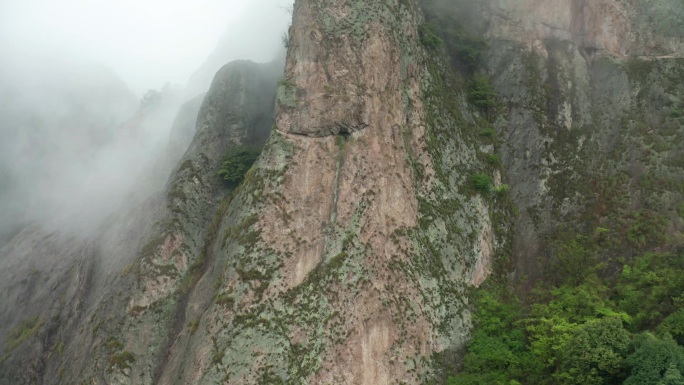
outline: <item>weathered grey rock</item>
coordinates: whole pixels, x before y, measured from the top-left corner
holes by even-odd
[[[522,282],[532,283],[549,275],[556,257],[555,242],[569,234],[591,236],[599,227],[618,240],[638,226],[651,227],[635,219],[634,215],[659,218],[667,224],[657,231],[667,235],[643,234],[649,244],[674,245],[680,243],[682,224],[676,213],[676,204],[683,199],[681,162],[672,161],[681,155],[680,145],[684,139],[681,115],[684,95],[681,85],[684,74],[683,18],[684,3],[676,1],[557,1],[481,2],[473,30],[485,33],[489,46],[486,67],[500,100],[496,124],[502,143],[500,151],[513,200],[520,213],[514,225],[515,276]],[[625,254],[644,246],[624,238],[622,249],[606,245],[605,255]]]

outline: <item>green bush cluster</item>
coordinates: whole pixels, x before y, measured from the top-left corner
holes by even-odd
[[[435,26],[431,24],[424,24],[419,27],[419,38],[422,45],[426,47],[431,49],[435,49],[443,45],[443,41],[437,34]]]
[[[34,336],[45,323],[42,319],[35,317],[33,318],[25,319],[12,328],[7,334],[6,343],[6,348],[8,352],[13,350],[27,340]]]
[[[495,154],[486,154],[485,157],[486,162],[492,166],[501,166],[501,159],[499,155]]]
[[[490,193],[494,191],[493,183],[492,178],[487,174],[481,173],[477,173],[470,176],[470,183],[473,189],[478,192],[483,193]]]
[[[477,192],[483,194],[495,194],[500,197],[506,195],[511,188],[506,184],[501,184],[495,187],[492,178],[488,174],[482,173],[474,173],[469,178],[469,182],[472,189]],[[495,156],[487,159],[492,163],[498,165],[499,158]]]
[[[122,370],[129,369],[131,368],[131,364],[135,362],[135,357],[132,352],[127,351],[123,351],[111,355],[109,358],[109,366],[108,371],[111,372],[115,369]]]
[[[261,148],[255,147],[242,146],[231,150],[226,156],[217,173],[228,185],[237,185],[244,179],[245,175],[257,159],[261,152]]]
[[[570,263],[570,256],[585,255],[574,262],[580,266],[570,269],[565,280],[547,287],[539,287],[525,305],[505,288],[493,287],[480,291],[475,299],[474,330],[460,374],[447,380],[449,385],[503,384],[593,385],[612,384],[639,385],[684,384],[684,278],[684,254],[647,253],[624,265],[619,277],[601,278],[595,273],[602,265],[592,265],[591,249],[579,245],[579,240],[575,239],[560,249],[569,256],[565,262]]]
[[[469,91],[469,97],[472,104],[481,109],[486,111],[496,105],[496,94],[489,80],[486,76],[476,75],[478,76],[474,76]]]
[[[492,139],[496,138],[497,133],[495,129],[491,127],[487,127],[479,133],[481,137],[485,138]]]

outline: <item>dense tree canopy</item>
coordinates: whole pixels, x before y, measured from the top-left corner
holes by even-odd
[[[668,253],[645,253],[623,264],[620,275],[613,277],[596,273],[604,266],[597,262],[591,247],[585,247],[587,238],[576,238],[558,248],[559,267],[565,272],[557,282],[541,284],[533,293],[528,304],[522,305],[505,285],[492,284],[478,293],[475,302],[475,328],[459,375],[449,378],[448,385],[502,384],[595,385],[614,384],[637,385],[684,384],[684,347],[684,310],[682,304],[684,297],[684,255]]]

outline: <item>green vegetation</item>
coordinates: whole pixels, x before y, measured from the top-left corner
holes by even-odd
[[[237,147],[229,152],[222,163],[218,173],[226,183],[233,186],[238,185],[244,179],[245,175],[257,159],[261,152],[261,148],[257,147],[248,147]]]
[[[114,351],[122,349],[124,346],[121,342],[116,339],[117,338],[110,337],[106,343],[105,344],[106,348]]]
[[[635,385],[658,384],[683,384],[684,362],[684,281],[684,254],[646,253],[621,266],[621,273],[616,276],[607,273],[615,268],[597,262],[595,249],[585,237],[577,237],[556,246],[555,273],[548,281],[555,282],[538,286],[524,304],[506,288],[493,284],[476,295],[474,321],[475,327],[460,374],[447,380],[449,385],[500,384],[546,384],[553,385],[618,384]]]
[[[614,302],[624,311],[630,311],[634,319],[632,329],[633,331],[646,330],[655,330],[666,318],[684,307],[684,254],[676,254],[647,253],[624,267],[615,285]],[[671,318],[670,322],[676,321],[676,318]],[[680,328],[684,325],[679,324]]]
[[[24,342],[35,335],[45,322],[37,317],[33,317],[22,321],[11,329],[7,334],[6,345],[6,350],[10,352],[19,346]]]
[[[123,351],[110,355],[108,362],[109,363],[108,372],[112,372],[115,369],[121,370],[130,369],[133,362],[135,362],[135,357],[132,352],[127,351]]]
[[[235,300],[231,294],[220,294],[215,297],[215,303],[218,305],[224,305],[228,308],[232,308],[235,302]]]
[[[431,49],[435,49],[443,45],[443,41],[438,35],[436,31],[436,27],[431,24],[424,24],[419,27],[419,37],[421,44],[427,48]]]
[[[626,61],[625,67],[627,73],[631,80],[639,82],[645,82],[652,71],[653,67],[652,63],[642,59],[634,58]]]
[[[278,85],[276,93],[276,97],[282,106],[288,107],[292,108],[297,106],[297,92],[298,88],[295,84],[285,79],[283,79],[278,82]]]
[[[497,133],[495,129],[491,127],[488,127],[480,132],[480,135],[481,137],[491,139],[496,138]]]
[[[678,344],[684,346],[684,309],[681,309],[676,312],[670,315],[664,319],[662,323],[658,327],[658,334],[663,335],[667,334],[671,335]]]
[[[204,241],[204,245],[200,253],[188,268],[186,273],[181,280],[178,289],[179,293],[184,295],[188,294],[199,280],[207,262],[207,256],[209,255],[211,246],[214,242],[222,220],[236,194],[234,190],[223,198],[219,204],[207,229]]]
[[[470,176],[470,183],[473,189],[481,193],[490,193],[494,191],[493,183],[492,179],[489,175],[482,173],[477,173]]]
[[[167,195],[168,199],[171,200],[177,199],[183,202],[186,202],[187,198],[186,194],[185,193],[182,189],[182,187],[176,186],[176,187],[169,191]]]
[[[501,165],[501,159],[499,155],[495,154],[487,154],[486,153],[485,158],[486,161],[489,165],[497,167]]]
[[[505,196],[507,195],[510,189],[510,186],[506,184],[502,184],[494,188],[494,192],[500,197]]]
[[[197,330],[199,326],[200,321],[198,320],[192,320],[188,322],[188,326],[191,335],[194,335]]]
[[[487,111],[496,105],[495,92],[487,77],[478,75],[473,77],[472,83],[469,90],[469,98],[472,104],[482,110]]]
[[[336,135],[335,142],[339,150],[344,150],[346,144],[350,139],[350,134],[346,133],[338,133],[340,134]]]
[[[225,355],[225,351],[224,350],[219,348],[216,338],[212,336],[212,342],[215,352],[212,358],[212,364],[216,365],[217,364],[221,363]]]
[[[626,361],[632,368],[630,375],[623,384],[627,385],[666,384],[680,384],[684,383],[681,379],[684,372],[684,348],[669,338],[660,339],[648,333],[639,337],[635,347],[635,352],[628,357]],[[672,381],[672,380],[679,378],[680,382]]]

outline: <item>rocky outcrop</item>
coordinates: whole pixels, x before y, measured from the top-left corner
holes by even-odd
[[[285,77],[278,85],[275,129],[254,169],[248,175],[217,223],[217,236],[208,249],[213,256],[191,293],[185,319],[190,321],[170,350],[159,383],[351,383],[356,384],[421,383],[440,376],[434,354],[456,350],[464,344],[470,324],[466,291],[483,281],[500,246],[490,216],[496,209],[496,199],[469,191],[469,175],[485,168],[482,159],[489,147],[480,142],[477,125],[482,123],[456,87],[448,88],[447,67],[419,44],[421,10],[412,2],[339,2],[325,6],[313,1],[299,1],[295,6]]]
[[[390,37],[387,9],[377,4],[335,6],[331,10],[329,5],[298,2],[291,29],[289,56],[285,79],[278,85],[278,126],[283,132],[315,136],[354,132],[369,126],[377,107],[370,104],[382,93],[399,97],[401,83],[400,62],[400,49]],[[381,34],[369,35],[369,26]],[[322,21],[322,12],[329,13]]]
[[[71,374],[65,370],[78,366],[74,359],[83,360],[91,351],[91,346],[96,343],[95,336],[84,332],[93,328],[94,312],[112,293],[122,290],[117,272],[126,270],[144,240],[143,235],[157,211],[157,202],[153,199],[136,209],[123,212],[87,236],[35,225],[25,228],[0,250],[0,304],[4,310],[0,316],[0,346],[4,347],[0,361],[0,384],[25,384],[62,383],[79,375],[80,371]]]
[[[503,244],[501,225],[491,218],[507,211],[494,194],[476,192],[469,185],[473,173],[494,173],[495,167],[485,163],[494,147],[478,133],[486,122],[469,105],[441,56],[420,44],[422,12],[413,2],[341,2],[322,8],[317,2],[297,2],[284,81],[278,87],[268,71],[243,63],[233,63],[219,72],[200,109],[196,136],[172,176],[151,225],[143,232],[143,243],[130,265],[117,276],[116,287],[92,308],[83,329],[63,348],[70,361],[54,360],[54,365],[64,369],[63,381],[84,380],[95,383],[198,383],[350,383],[357,384],[424,383],[441,377],[438,357],[455,353],[465,343],[470,325],[467,293],[486,279]],[[260,144],[275,95],[277,102],[275,126],[257,163],[234,192],[222,185],[214,173],[224,153],[234,146]],[[339,85],[350,98],[317,98],[333,85]],[[342,111],[362,111],[363,124],[346,125]],[[351,61],[335,53],[337,47],[359,58]],[[324,73],[337,66],[340,72],[329,78]]]
[[[163,196],[153,202],[135,238],[117,258],[121,262],[107,271],[111,278],[76,316],[60,323],[79,325],[78,329],[56,329],[46,341],[44,324],[27,324],[31,341],[42,340],[41,366],[33,369],[33,381],[21,380],[16,369],[3,372],[8,382],[158,383],[350,383],[357,384],[424,383],[441,377],[438,356],[452,354],[464,345],[470,326],[467,292],[486,278],[505,239],[498,236],[506,222],[496,223],[491,218],[506,211],[496,195],[478,192],[469,187],[473,173],[494,173],[497,166],[485,163],[494,147],[479,134],[486,121],[468,104],[460,86],[435,48],[421,43],[422,10],[412,1],[341,1],[326,5],[304,0],[295,4],[285,76],[279,83],[274,68],[237,61],[220,70],[200,109],[195,137],[169,180]],[[231,147],[262,144],[269,132],[274,101],[276,105],[276,122],[259,160],[235,192],[224,186],[215,173],[222,158]],[[9,350],[8,368],[20,368],[27,356]],[[104,236],[85,243],[84,248],[114,241]],[[97,279],[103,271],[95,264],[88,279]],[[102,251],[99,261],[109,260],[108,252]],[[8,252],[8,261],[19,254]],[[47,318],[41,309],[37,319]]]

